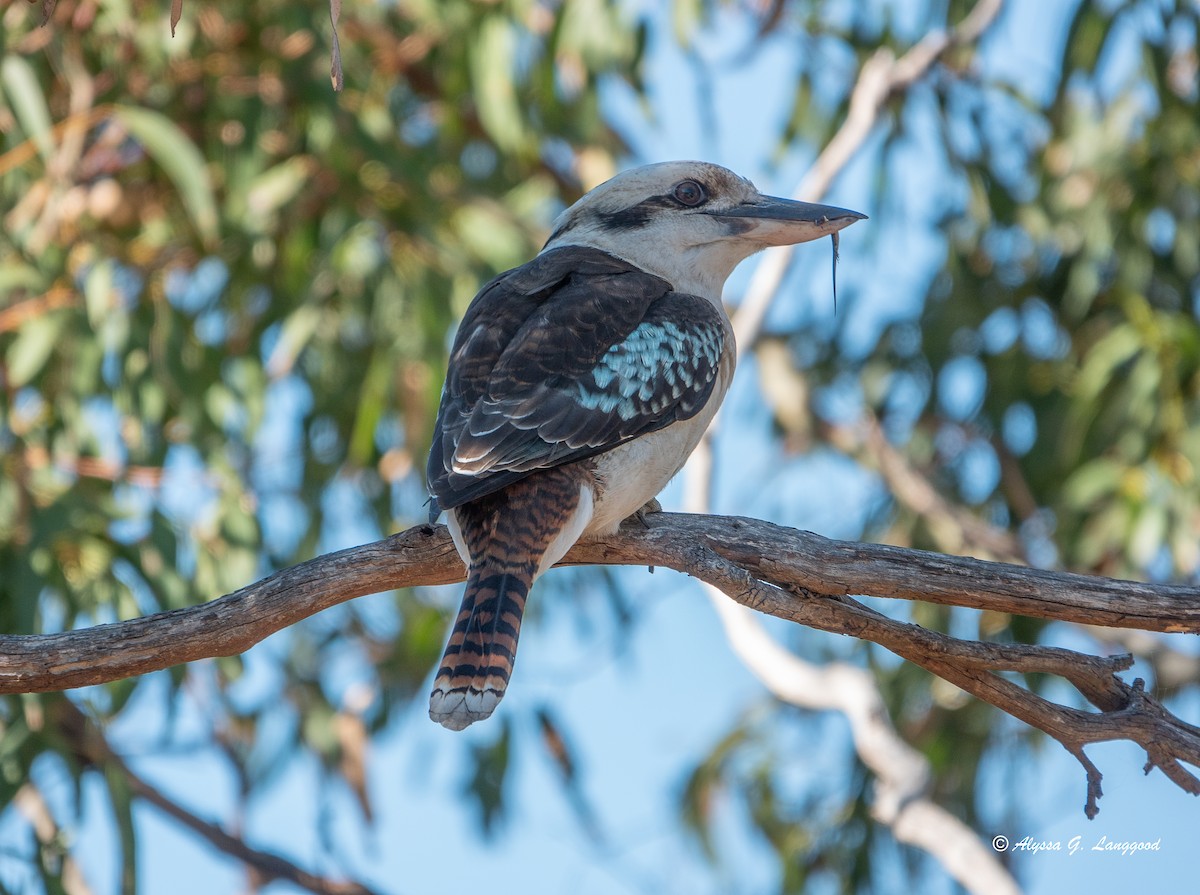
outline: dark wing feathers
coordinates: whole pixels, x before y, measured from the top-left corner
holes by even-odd
[[[669,283],[599,250],[577,247],[554,249],[487,284],[468,309],[454,343],[427,470],[436,513],[496,491],[536,471],[589,457],[698,413],[711,395],[724,338],[722,315],[706,300],[672,291]]]

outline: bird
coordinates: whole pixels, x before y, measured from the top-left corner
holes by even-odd
[[[431,525],[444,510],[455,548],[468,569],[465,591],[430,695],[429,717],[455,731],[491,716],[506,691],[513,669],[522,616],[531,585],[580,539],[611,536],[626,518],[639,515],[684,464],[718,409],[735,371],[734,333],[721,299],[724,282],[738,263],[768,246],[802,243],[836,233],[866,215],[846,209],[762,195],[750,181],[717,164],[677,160],[628,169],[588,192],[558,216],[543,248],[534,259],[487,282],[469,305],[453,339],[427,466]]]

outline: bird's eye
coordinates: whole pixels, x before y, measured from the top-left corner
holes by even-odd
[[[673,194],[675,199],[685,206],[694,207],[703,203],[708,198],[704,188],[698,181],[686,180],[675,186]]]

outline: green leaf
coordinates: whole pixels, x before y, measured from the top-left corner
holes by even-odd
[[[254,178],[246,194],[246,224],[255,229],[262,229],[269,217],[297,196],[308,183],[317,166],[310,156],[297,156],[267,170]]]
[[[1068,506],[1081,510],[1088,510],[1103,497],[1110,495],[1118,489],[1125,466],[1111,459],[1099,458],[1082,466],[1069,476],[1063,490],[1063,499]]]
[[[106,766],[103,771],[108,788],[113,817],[119,835],[121,860],[120,877],[120,895],[137,895],[137,845],[135,827],[133,816],[133,798],[129,786],[129,782],[120,769],[114,766]]]
[[[54,350],[61,328],[61,318],[57,315],[47,315],[33,319],[21,327],[15,341],[11,344],[7,353],[8,379],[12,386],[20,387],[31,381],[41,370]]]
[[[1095,399],[1114,377],[1116,370],[1142,348],[1142,338],[1132,325],[1120,325],[1098,340],[1086,356],[1077,378],[1076,393],[1077,399],[1082,402],[1089,402]]]
[[[115,112],[116,117],[142,145],[150,156],[160,165],[176,187],[197,231],[206,243],[214,243],[218,235],[218,217],[212,184],[202,154],[181,129],[165,116],[150,110],[119,105]]]
[[[16,262],[12,262],[0,267],[0,296],[10,296],[18,291],[37,292],[44,291],[46,287],[46,279],[38,270],[31,266]]]
[[[88,272],[84,286],[85,303],[89,322],[93,330],[100,331],[111,305],[113,284],[113,270],[111,261],[105,260],[94,265]]]
[[[25,134],[34,141],[44,160],[49,163],[54,147],[50,112],[44,95],[32,66],[20,56],[7,55],[0,65],[0,77],[10,98],[14,112]]]
[[[1167,532],[1167,509],[1156,503],[1147,503],[1142,508],[1135,521],[1130,535],[1129,550],[1131,560],[1143,569],[1151,563],[1162,546]]]
[[[511,22],[500,16],[490,16],[483,24],[480,30],[478,45],[471,55],[473,88],[481,122],[498,147],[509,152],[519,152],[525,143],[525,132],[513,77],[513,62],[517,50],[514,30]]]
[[[285,375],[290,371],[298,356],[314,335],[321,320],[320,309],[312,305],[303,305],[291,313],[283,322],[279,338],[267,361],[266,367],[269,377],[276,378]]]

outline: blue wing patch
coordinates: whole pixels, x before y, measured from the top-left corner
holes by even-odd
[[[610,347],[587,378],[576,383],[575,397],[582,409],[616,414],[625,422],[647,413],[656,417],[698,388],[707,392],[718,367],[724,335],[719,325],[701,325],[688,330],[669,320],[647,320],[638,325],[625,340]]]

